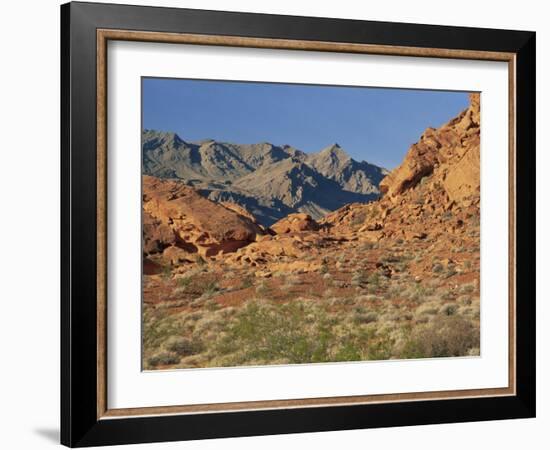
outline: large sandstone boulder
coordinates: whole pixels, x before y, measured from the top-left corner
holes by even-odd
[[[143,176],[144,240],[148,251],[162,251],[169,246],[179,248],[189,253],[198,253],[204,256],[212,256],[220,252],[225,253],[232,252],[255,241],[257,235],[263,235],[264,231],[254,221],[242,214],[207,199],[200,195],[197,191],[181,182],[172,180],[164,180],[149,176]],[[166,259],[170,261],[174,259],[184,259],[184,254],[175,250],[170,250],[173,254],[167,255]]]
[[[273,224],[271,228],[276,234],[280,234],[296,232],[311,231],[315,231],[319,230],[319,226],[317,222],[309,215],[304,213],[293,213]]]

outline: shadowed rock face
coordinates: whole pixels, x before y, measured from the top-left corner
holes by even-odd
[[[267,143],[245,145],[218,142],[211,140],[192,143],[185,141],[174,133],[145,130],[143,134],[143,174],[157,177],[181,180],[198,190],[201,194],[216,202],[230,202],[240,205],[256,217],[259,223],[268,226],[291,213],[301,212],[309,214],[315,219],[319,219],[327,213],[351,202],[364,202],[376,199],[379,194],[378,184],[388,171],[369,163],[354,161],[337,143],[317,153],[307,154],[290,146],[277,146]]]

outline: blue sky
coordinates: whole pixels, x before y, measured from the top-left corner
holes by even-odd
[[[176,132],[183,140],[192,141],[207,139],[237,143],[271,142],[276,145],[288,144],[306,152],[315,152],[336,142],[356,160],[364,160],[391,169],[401,162],[410,145],[416,142],[427,127],[439,127],[468,106],[468,94],[463,92],[302,85],[267,83],[143,78],[142,112],[144,128]]]

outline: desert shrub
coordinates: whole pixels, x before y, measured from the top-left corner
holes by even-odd
[[[398,298],[402,296],[403,288],[402,286],[398,285],[392,285],[384,294],[384,298],[389,299]]]
[[[355,299],[359,302],[363,302],[370,303],[377,300],[378,300],[382,299],[376,295],[370,294],[366,295],[360,295]]]
[[[144,350],[150,353],[160,347],[161,343],[171,336],[179,333],[179,324],[175,316],[168,314],[165,310],[157,309],[152,309],[146,308],[143,313],[142,324],[142,335]]]
[[[423,305],[418,308],[417,307],[416,313],[420,315],[435,315],[438,313],[438,309],[430,306],[428,305]]]
[[[377,333],[370,331],[370,334],[367,345],[367,360],[386,360],[391,358],[392,356],[395,344],[395,341],[388,332],[377,332]]]
[[[296,301],[290,303],[277,305],[265,304],[257,302],[250,302],[235,317],[235,322],[230,325],[225,336],[217,343],[216,351],[222,354],[238,353],[240,362],[252,361],[267,361],[285,358],[291,363],[312,362],[319,362],[327,360],[328,345],[333,338],[327,325],[327,320],[322,310],[310,307],[306,312],[306,306],[301,302]],[[235,360],[225,359],[225,364],[234,364]],[[310,314],[314,315],[307,320],[307,326],[305,318]]]
[[[398,272],[405,272],[408,268],[408,263],[404,262],[403,262],[396,264],[396,266],[395,267]]]
[[[160,365],[173,365],[179,363],[180,357],[174,353],[166,352],[162,352],[151,356],[147,361],[150,367],[156,367]]]
[[[220,307],[220,306],[215,300],[211,299],[205,301],[203,307],[208,311],[215,311],[219,309]]]
[[[354,342],[348,341],[339,347],[334,356],[334,361],[360,361],[362,358],[362,352],[358,345]]]
[[[199,353],[203,350],[204,346],[202,342],[198,339],[189,338],[181,337],[172,337],[165,343],[165,347],[168,351],[176,354],[182,357],[193,355]]]
[[[327,273],[323,275],[323,279],[326,286],[332,286],[333,284],[333,278],[331,274],[329,273]]]
[[[167,279],[171,278],[172,274],[172,270],[170,266],[169,265],[165,265],[164,267],[163,265],[161,272],[161,276],[163,279]]]
[[[365,272],[361,270],[354,272],[351,279],[351,284],[354,286],[359,286],[366,283],[367,282],[367,278]]]
[[[186,288],[190,285],[192,284],[193,278],[192,276],[188,276],[184,277],[178,278],[176,283],[178,287],[182,288]]]
[[[378,272],[373,272],[368,276],[367,280],[368,284],[369,284],[376,287],[379,286],[380,282],[380,276]]]
[[[443,357],[463,356],[467,355],[471,348],[479,348],[480,338],[480,333],[479,326],[458,315],[450,316],[439,316],[425,325],[420,325],[414,328],[407,330],[408,335],[405,344],[400,353],[399,357],[406,358]]]
[[[460,292],[464,294],[470,294],[474,292],[475,290],[475,284],[473,283],[468,283],[470,284],[465,284],[460,287]]]
[[[242,280],[240,289],[246,289],[252,287],[254,284],[254,278],[251,276],[245,276]]]
[[[357,313],[355,314],[353,319],[354,323],[359,324],[368,324],[377,321],[379,317],[377,313],[373,312],[369,312],[371,313]]]
[[[349,361],[371,359],[386,359],[391,357],[394,342],[388,334],[379,332],[373,327],[358,327],[348,314],[330,313],[325,310],[325,302],[319,303],[297,300],[289,303],[277,303],[254,301],[250,302],[235,314],[232,322],[220,333],[216,343],[209,354],[216,355],[210,365],[236,365],[270,363],[309,363],[331,361]],[[360,323],[365,324],[377,321],[379,315],[359,306],[353,310]]]
[[[440,311],[443,314],[447,316],[451,316],[455,314],[457,312],[458,308],[457,304],[449,303],[444,305],[443,305]]]
[[[457,274],[458,273],[457,270],[453,267],[449,267],[446,273],[445,274],[445,278],[449,278]]]
[[[369,242],[365,242],[361,245],[360,250],[362,251],[366,251],[378,248],[378,244],[377,243]]]
[[[193,333],[193,337],[201,340],[205,346],[210,345],[213,340],[226,328],[229,321],[225,318],[221,316],[216,312],[208,312],[197,322]]]
[[[440,263],[434,263],[432,267],[432,271],[435,273],[441,273],[444,269],[443,265]]]
[[[285,280],[284,287],[288,288],[294,286],[301,284],[302,281],[300,277],[295,275],[289,275],[291,276],[287,276]]]
[[[352,218],[351,223],[352,226],[355,226],[363,224],[367,218],[368,217],[366,211],[361,211]]]
[[[434,290],[432,287],[428,287],[421,284],[417,284],[412,288],[408,290],[407,289],[408,296],[411,300],[420,301],[434,294]]]
[[[402,257],[398,255],[391,253],[388,254],[383,256],[379,259],[379,263],[386,264],[397,263],[401,261]]]
[[[207,262],[201,255],[196,255],[195,260],[196,264],[200,266],[204,266],[208,263]]]
[[[270,291],[271,290],[267,284],[263,280],[256,288],[256,292],[257,294],[262,296],[267,295]]]
[[[209,295],[213,294],[219,290],[216,280],[210,276],[189,275],[178,279],[176,293],[194,296],[199,296],[205,294]]]
[[[354,298],[350,297],[334,297],[330,299],[329,304],[331,306],[338,306],[353,305],[355,302]]]

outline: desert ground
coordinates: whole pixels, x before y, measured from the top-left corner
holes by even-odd
[[[438,129],[428,128],[408,151],[401,165],[383,177],[378,184],[380,194],[373,200],[349,203],[329,213],[313,208],[291,213],[267,226],[237,202],[209,199],[194,186],[180,180],[146,174],[143,178],[143,369],[164,369],[444,357],[480,355],[480,299],[479,96],[472,93],[470,107]]]

